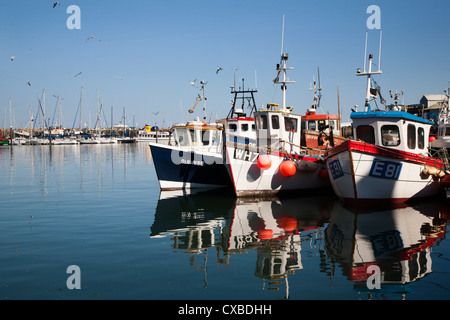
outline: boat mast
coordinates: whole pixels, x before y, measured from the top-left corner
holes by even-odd
[[[80,113],[79,126],[79,130],[81,134],[82,122],[82,112],[81,114],[82,108],[82,99],[83,91],[83,87],[81,87],[80,103]]]
[[[366,31],[365,51],[364,64],[364,68],[362,74],[360,68],[357,69],[357,76],[367,76],[367,84],[366,91],[365,106],[364,111],[371,111],[370,105],[371,91],[371,76],[377,74],[381,74],[382,72],[380,68],[381,60],[381,44],[382,32],[380,29],[380,38],[379,53],[379,57],[378,70],[376,71],[372,71],[373,54],[369,54],[369,61],[368,70],[366,73],[366,65],[367,41],[367,33]]]
[[[288,77],[287,76],[287,70],[292,70],[295,68],[291,67],[287,67],[286,64],[288,59],[288,55],[287,53],[283,53],[283,49],[284,27],[284,14],[283,17],[282,38],[281,59],[280,64],[277,64],[277,76],[274,80],[274,83],[281,83],[282,97],[282,105],[281,110],[286,113],[286,91],[287,87],[286,84],[289,83],[295,83],[295,81],[290,81]],[[283,76],[282,81],[279,80],[280,76],[282,72]]]

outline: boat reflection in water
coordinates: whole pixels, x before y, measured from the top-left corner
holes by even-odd
[[[368,292],[368,298],[374,298],[374,293],[379,294],[386,298],[404,299],[411,291],[407,286],[423,278],[432,271],[431,247],[437,245],[445,236],[448,216],[445,207],[435,202],[427,202],[416,206],[403,205],[395,208],[384,208],[373,209],[369,212],[363,212],[338,206],[330,215],[330,220],[325,232],[326,248],[329,259],[340,266],[345,277],[354,282],[354,288],[360,292]],[[374,285],[375,277],[371,277],[374,273],[370,271],[369,266],[377,266],[379,273],[380,290],[376,291],[369,289],[368,280]]]
[[[286,283],[286,298],[289,298],[287,276],[302,268],[301,257],[301,243],[320,240],[324,224],[328,219],[327,215],[331,209],[334,199],[327,195],[332,201],[320,201],[320,197],[281,200],[275,197],[267,198],[250,198],[236,199],[232,197],[220,195],[211,190],[194,194],[175,196],[178,191],[162,192],[157,207],[154,223],[151,227],[151,237],[171,236],[173,248],[196,254],[206,253],[209,248],[215,247],[217,251],[217,264],[230,265],[232,255],[247,253],[251,250],[256,250],[257,259],[256,263],[255,276],[268,282],[268,290],[278,290],[281,283]],[[195,258],[191,258],[191,264],[194,265]],[[205,285],[207,281],[205,276]]]
[[[238,199],[220,192],[206,191],[188,195],[175,192],[162,192],[157,206],[154,223],[151,227],[151,237],[171,236],[172,248],[193,254],[190,258],[190,264],[204,271],[204,286],[208,285],[206,273],[206,264],[215,262],[207,259],[208,249],[216,248],[216,264],[233,268],[233,255],[246,254],[246,259],[255,259],[243,265],[254,269],[254,276],[263,280],[262,288],[272,291],[281,290],[284,299],[304,297],[309,298],[302,281],[318,281],[308,275],[317,274],[334,279],[343,277],[351,281],[347,287],[329,288],[329,281],[322,289],[314,288],[324,293],[323,299],[361,299],[361,292],[367,292],[367,299],[376,298],[378,294],[388,298],[404,298],[409,291],[405,286],[422,278],[432,271],[430,248],[443,239],[446,231],[447,219],[438,205],[432,202],[414,206],[404,205],[400,208],[380,209],[373,208],[371,212],[360,212],[342,206],[333,195],[311,196],[295,198],[246,198]],[[368,266],[377,265],[381,272],[381,290],[368,289]],[[196,254],[204,258],[201,266],[195,262]],[[316,270],[304,270],[304,266],[316,265]]]
[[[326,196],[322,198],[318,197],[292,198],[282,198],[262,199],[254,198],[237,200],[232,223],[225,230],[224,238],[227,240],[225,249],[229,254],[242,252],[244,250],[255,249],[257,253],[255,276],[268,281],[268,290],[277,290],[284,281],[286,292],[284,298],[289,299],[289,289],[288,276],[303,268],[301,257],[302,243],[321,242],[323,227],[328,219],[328,215],[334,200]]]

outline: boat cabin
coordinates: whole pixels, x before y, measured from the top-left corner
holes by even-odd
[[[403,111],[367,111],[365,112],[353,112],[350,116],[353,122],[353,132],[355,139],[379,146],[391,148],[408,152],[426,155],[428,152],[428,145],[430,130],[433,123]]]
[[[300,153],[300,146],[301,132],[300,128],[301,120],[301,115],[291,114],[292,107],[288,107],[284,110],[280,109],[279,104],[267,104],[267,108],[262,108],[255,113],[255,120],[257,132],[257,140],[259,146],[265,145],[270,146],[270,150],[282,150],[291,153]]]
[[[191,149],[199,148],[211,152],[221,152],[222,148],[222,124],[216,123],[207,124],[202,121],[197,120],[188,122],[185,124],[174,125],[171,130],[173,135],[175,146],[184,147]]]
[[[250,144],[255,144],[256,130],[255,122],[253,117],[238,117],[234,118],[226,118],[226,132],[229,140],[233,142],[239,143]]]
[[[332,130],[334,135],[340,135],[339,124],[339,117],[336,115],[319,115],[315,113],[317,112],[312,111],[308,111],[305,115],[301,117],[301,122],[302,130],[315,131],[322,131],[328,134]]]

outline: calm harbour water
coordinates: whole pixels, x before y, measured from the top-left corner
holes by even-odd
[[[432,201],[396,209],[373,209],[360,212],[344,207],[330,194],[323,194],[266,200],[236,200],[230,191],[223,190],[186,195],[173,192],[160,192],[149,148],[145,142],[134,144],[55,146],[24,146],[4,147],[0,149],[0,296],[2,300],[41,299],[85,299],[244,300],[314,299],[319,300],[450,299],[450,243],[447,238],[450,204]],[[368,289],[368,268],[373,264],[381,269],[381,289]],[[71,275],[66,269],[72,265],[79,266],[81,289],[69,290],[66,281]]]

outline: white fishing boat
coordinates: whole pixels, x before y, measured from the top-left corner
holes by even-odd
[[[372,65],[373,55],[369,55],[367,72],[364,64],[363,73],[359,68],[356,76],[367,76],[367,86],[364,111],[351,113],[354,140],[348,140],[328,151],[326,159],[331,183],[336,194],[348,202],[367,203],[381,201],[404,202],[414,198],[437,196],[442,190],[441,180],[445,179],[448,162],[447,158],[441,155],[429,156],[429,135],[433,123],[403,111],[383,111],[371,110],[370,102],[374,99],[371,81],[371,75],[381,74],[379,61],[377,71],[372,71]]]
[[[292,68],[286,66],[289,54],[281,53],[281,63],[277,65],[278,74],[273,83],[281,84],[282,96],[282,105],[270,103],[266,108],[261,108],[254,113],[256,129],[256,145],[236,143],[227,138],[225,147],[226,151],[227,167],[237,196],[248,196],[273,195],[282,192],[323,188],[329,186],[329,181],[324,170],[325,164],[320,155],[321,151],[307,148],[301,146],[301,116],[291,112],[294,108],[286,105],[286,84],[296,82],[288,80],[286,72]]]
[[[136,139],[139,142],[154,142],[162,144],[168,144],[170,140],[171,136],[169,131],[164,131],[153,128],[153,131],[151,126],[147,125],[142,129],[140,131],[139,129]]]

